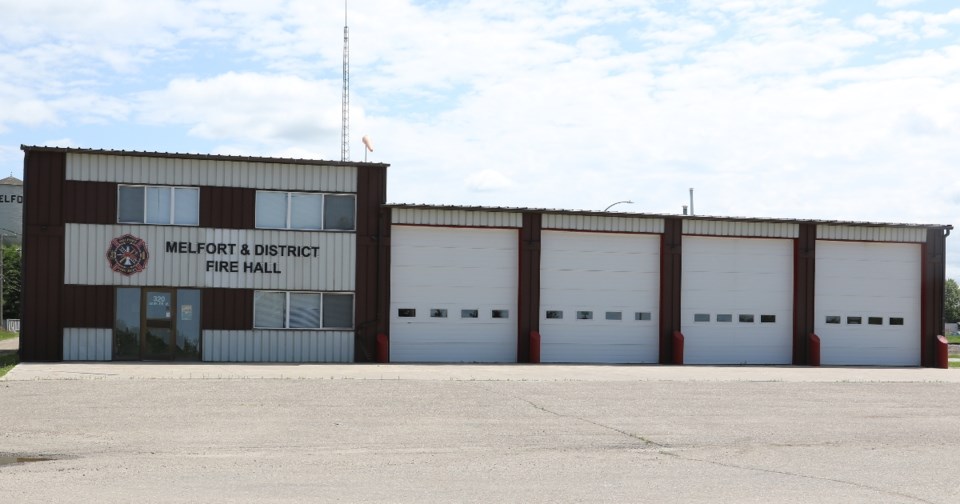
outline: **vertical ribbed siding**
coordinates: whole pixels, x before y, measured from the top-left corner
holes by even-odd
[[[203,361],[210,362],[276,362],[293,363],[352,362],[354,354],[354,331],[298,331],[264,330],[231,331],[225,330],[205,330],[202,335]]]
[[[112,361],[112,330],[101,328],[63,328],[63,361]]]
[[[201,186],[200,190],[199,209],[199,225],[203,227],[241,229],[255,229],[256,190],[248,188],[220,187]]]
[[[117,222],[117,184],[106,182],[88,182],[66,181],[64,185],[64,218],[66,222],[98,224],[112,224]]]
[[[946,238],[943,229],[927,229],[926,243],[922,246],[921,301],[921,365],[927,367],[933,367],[937,365],[935,361],[935,344],[937,340],[937,336],[943,334],[944,328],[945,258],[945,244]]]
[[[109,182],[129,184],[147,184],[193,186],[243,187],[247,188],[300,191],[356,192],[356,166],[332,166],[242,161],[212,160],[189,158],[121,156],[105,154],[66,153],[66,180]]]
[[[518,318],[518,337],[517,362],[530,362],[531,358],[530,335],[532,331],[540,331],[539,323],[541,276],[542,215],[538,213],[523,213],[523,226],[520,231],[519,240],[519,295]]]
[[[836,225],[817,225],[817,239],[828,240],[894,242],[915,243],[924,243],[927,239],[927,228],[913,228],[889,226],[858,226]]]
[[[713,220],[683,219],[683,233],[691,235],[748,237],[781,238],[796,238],[799,233],[799,223],[766,222]]]
[[[542,216],[544,229],[633,233],[663,233],[664,222],[661,218],[614,217],[610,216],[563,214],[554,213],[554,214],[547,213]]]
[[[422,208],[392,208],[392,220],[393,224],[446,226],[461,227],[502,227],[518,228],[522,226],[522,214],[518,212],[497,212],[478,210],[454,210]]]
[[[794,243],[794,311],[793,322],[794,326],[793,353],[792,364],[797,365],[810,365],[809,336],[815,332],[815,289],[816,267],[816,224],[800,224],[798,237]]]
[[[218,330],[245,330],[253,328],[254,298],[254,291],[250,289],[207,288],[202,290],[202,299],[201,303],[202,313],[201,322],[203,330],[213,329]]]
[[[672,336],[674,331],[680,331],[681,327],[682,231],[682,224],[680,218],[667,218],[664,222],[664,231],[661,236],[660,259],[660,292],[659,309],[660,315],[659,354],[659,363],[664,364],[672,364],[673,341]]]
[[[386,200],[386,171],[378,167],[360,166],[357,172],[358,183],[357,203],[356,238],[355,325],[356,330],[355,357],[356,362],[372,362],[376,360],[376,338],[381,326],[381,316],[386,314],[381,308],[378,292],[383,278],[389,276],[389,268],[381,268],[380,255],[389,253],[389,245],[384,246],[381,234],[381,206]]]
[[[136,286],[204,287],[255,289],[353,291],[355,281],[356,234],[351,233],[221,229],[141,225],[100,225],[68,224],[66,228],[67,256],[62,260],[66,268],[65,284]],[[253,250],[255,244],[309,246],[319,247],[319,257],[275,257],[234,254],[229,256],[198,254],[169,253],[165,251],[166,241],[174,241],[235,244],[237,250],[244,244]],[[126,233],[132,234],[146,241],[150,256],[145,271],[126,277],[110,270],[106,256],[111,240]],[[282,274],[243,273],[243,262],[258,262],[277,263]],[[240,261],[241,267],[238,274],[206,271],[206,260],[223,261]]]
[[[64,153],[28,151],[24,155],[24,215],[23,264],[24,276],[21,297],[22,309],[20,358],[24,361],[56,361],[62,359],[62,337],[61,300],[63,287],[64,237],[63,203],[64,197],[64,171],[65,157]]]

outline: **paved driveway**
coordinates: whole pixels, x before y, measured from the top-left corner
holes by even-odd
[[[8,502],[760,502],[960,502],[960,370],[755,368],[592,366],[202,366],[34,365],[20,365],[0,385],[0,453],[52,457],[51,461],[0,466],[0,492]]]

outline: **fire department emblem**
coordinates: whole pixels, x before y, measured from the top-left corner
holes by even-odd
[[[146,268],[149,257],[149,254],[146,243],[142,239],[130,234],[125,234],[112,240],[106,254],[111,270],[122,274],[128,276],[141,272]]]

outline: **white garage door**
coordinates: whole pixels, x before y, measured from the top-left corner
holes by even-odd
[[[638,235],[598,233],[543,231],[541,238],[541,300],[540,325],[542,362],[622,363],[649,363],[658,361],[659,235]]]
[[[792,362],[793,262],[793,240],[684,236],[682,245],[681,308],[681,330],[685,337],[684,362],[692,364],[788,364]]]
[[[392,362],[516,362],[517,348],[518,248],[518,231],[497,229],[394,226],[392,230],[390,356]]]
[[[821,365],[901,365],[918,366],[920,362],[921,300],[921,246],[917,244],[818,241],[816,247],[815,296],[815,332],[821,339]]]

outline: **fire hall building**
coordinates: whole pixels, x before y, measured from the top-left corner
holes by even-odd
[[[156,360],[226,362],[510,362],[857,365],[933,366],[942,325],[945,239],[953,226],[641,214],[529,209],[386,204],[386,164],[25,146],[21,358],[26,361],[93,360]]]

